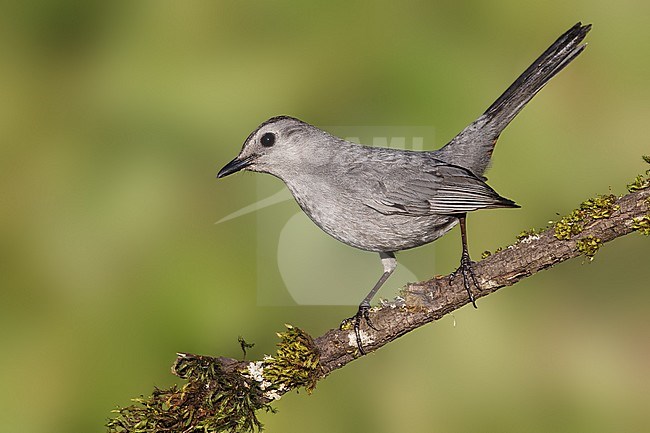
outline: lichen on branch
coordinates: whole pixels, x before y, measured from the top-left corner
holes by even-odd
[[[262,426],[256,415],[259,410],[274,411],[270,403],[290,391],[304,387],[309,394],[320,379],[360,357],[352,330],[335,328],[315,339],[296,327],[286,325],[287,330],[277,334],[280,339],[276,353],[256,362],[180,353],[171,371],[187,382],[183,387],[173,386],[165,390],[155,389],[151,396],[134,399],[134,404],[114,411],[116,415],[107,424],[110,433],[128,433],[181,432],[187,433],[246,432],[260,430]],[[514,244],[491,253],[485,252],[483,260],[475,264],[474,270],[481,287],[475,298],[480,298],[563,261],[583,255],[591,261],[596,253],[605,243],[634,231],[650,236],[650,169],[628,185],[628,194],[624,196],[602,195],[585,201],[576,209],[546,229],[521,232]],[[438,319],[468,303],[467,295],[461,279],[450,280],[448,276],[437,276],[429,280],[407,285],[395,302],[386,302],[370,311],[375,330],[364,325],[362,332],[368,343],[367,352],[374,351],[416,328]],[[650,158],[643,157],[649,164]]]
[[[262,426],[256,415],[258,410],[274,411],[269,402],[279,399],[286,392],[303,386],[310,394],[320,376],[319,355],[310,336],[303,331],[287,324],[287,331],[277,334],[280,339],[276,353],[272,356],[265,356],[262,361],[252,362],[183,353],[179,353],[172,369],[173,373],[188,382],[181,388],[173,386],[166,390],[155,389],[151,396],[133,399],[133,405],[115,410],[116,416],[107,423],[108,431],[112,433],[209,432],[248,432],[261,430]]]

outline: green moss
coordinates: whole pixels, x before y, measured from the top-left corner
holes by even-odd
[[[181,377],[189,381],[180,390],[176,385],[166,390],[155,389],[150,397],[133,399],[134,405],[115,410],[116,416],[107,423],[108,432],[150,433],[165,432],[248,432],[259,430],[263,427],[255,415],[258,409],[273,410],[263,398],[261,390],[251,386],[245,378],[237,371],[226,371],[216,358],[181,354],[173,370]]]
[[[297,328],[287,325],[288,331],[278,334],[280,340],[276,354],[258,362],[245,363],[238,361],[179,353],[173,372],[189,382],[183,387],[173,386],[165,390],[155,389],[150,397],[133,399],[134,405],[112,411],[117,415],[107,423],[109,433],[147,433],[170,432],[204,433],[261,431],[262,425],[255,414],[259,410],[274,411],[269,402],[290,390],[303,385],[311,393],[320,375],[319,357],[310,336]]]
[[[343,331],[348,331],[353,329],[354,321],[352,320],[347,320],[347,319],[343,321],[340,326],[339,329]]]
[[[518,241],[522,241],[523,240],[531,237],[538,236],[539,234],[535,228],[532,228],[528,230],[524,230],[517,235],[516,237]]]
[[[288,331],[276,334],[282,339],[278,344],[277,353],[272,357],[266,357],[263,362],[262,374],[265,380],[272,384],[267,390],[280,392],[304,386],[309,394],[314,389],[320,374],[319,355],[310,336],[301,330],[290,325],[285,325]]]
[[[639,231],[642,234],[646,236],[650,236],[650,215],[645,215],[643,216],[634,218],[633,221],[632,228]]]
[[[555,232],[554,236],[558,239],[563,240],[569,239],[569,238],[582,232],[583,228],[584,212],[578,209],[571,212],[572,213],[564,217],[559,221],[555,225]]]
[[[628,192],[633,192],[647,188],[650,186],[650,170],[644,175],[641,174],[637,176],[633,182],[627,185]]]
[[[628,192],[633,192],[650,187],[650,169],[647,169],[644,174],[641,174],[636,177],[633,182],[627,185]],[[650,155],[643,155],[642,158],[646,163],[650,164]]]
[[[554,227],[555,231],[555,238],[563,240],[570,239],[571,237],[579,234],[583,231],[585,219],[591,218],[596,219],[608,218],[621,207],[616,203],[617,197],[611,194],[608,195],[601,195],[587,200],[581,203],[580,207],[569,214],[556,223]]]
[[[529,243],[540,239],[541,235],[545,230],[544,228],[540,229],[531,228],[531,229],[520,232],[516,237],[518,243],[528,244]]]
[[[492,255],[492,254],[496,254],[502,251],[503,249],[503,247],[498,247],[493,253],[488,250],[484,251],[481,256],[482,259],[484,259]]]
[[[601,195],[585,201],[580,205],[580,209],[585,212],[585,215],[595,219],[608,218],[621,207],[616,203],[617,197],[611,194],[608,195]]]
[[[576,246],[577,251],[584,255],[591,261],[601,246],[603,241],[599,238],[590,235],[577,241]]]

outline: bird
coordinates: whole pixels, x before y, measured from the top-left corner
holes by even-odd
[[[217,178],[221,178],[242,170],[271,174],[283,181],[304,213],[322,230],[344,244],[363,250],[378,253],[383,267],[382,275],[359,305],[356,314],[341,323],[353,325],[359,354],[365,355],[360,330],[363,322],[375,330],[369,315],[372,299],[397,266],[396,253],[435,241],[456,226],[460,226],[462,249],[460,265],[450,278],[460,274],[470,302],[477,308],[471,285],[480,289],[474,273],[467,243],[466,217],[468,213],[482,209],[519,207],[515,202],[500,195],[488,185],[483,175],[489,165],[496,142],[504,129],[533,97],[561,70],[576,58],[586,47],[582,42],[592,27],[578,22],[562,35],[545,51],[476,119],[440,149],[433,151],[416,151],[367,146],[344,140],[294,117],[284,115],[269,118],[248,135],[238,155],[218,172]]]

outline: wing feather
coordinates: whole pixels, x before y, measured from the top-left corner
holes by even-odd
[[[434,215],[451,215],[464,213],[485,208],[508,207],[518,207],[514,202],[501,196],[481,179],[468,170],[462,167],[441,162],[418,172],[403,170],[391,173],[393,176],[375,180],[378,184],[372,189],[373,194],[364,201],[366,205],[383,214],[401,214],[417,216]]]

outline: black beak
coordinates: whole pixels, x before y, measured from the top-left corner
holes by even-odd
[[[242,159],[235,158],[227,164],[221,169],[217,175],[217,178],[221,178],[237,172],[251,165],[253,161],[253,157],[249,155],[249,157]]]

